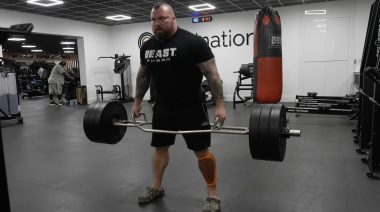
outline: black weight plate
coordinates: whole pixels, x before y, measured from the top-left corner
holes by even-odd
[[[255,140],[255,151],[256,159],[267,160],[271,160],[273,156],[271,150],[272,146],[270,142],[269,121],[270,123],[271,104],[265,104],[261,106],[263,107],[262,108],[260,116],[260,123],[258,129],[258,139]]]
[[[98,105],[97,109],[93,111],[92,118],[92,120],[90,120],[93,132],[94,131],[95,131],[96,137],[96,139],[92,140],[93,142],[100,143],[107,143],[104,139],[104,138],[103,134],[106,133],[104,128],[103,125],[101,118],[105,108],[110,102],[108,101],[101,101],[97,102],[97,106]]]
[[[98,139],[99,135],[99,131],[97,130],[95,125],[99,124],[100,123],[96,123],[95,117],[96,113],[101,105],[101,103],[99,102],[97,102],[91,105],[86,109],[83,121],[83,125],[84,131],[88,139],[94,142]]]
[[[95,103],[94,103],[92,108],[89,114],[89,116],[87,120],[88,132],[89,130],[91,137],[90,135],[89,139],[94,142],[99,142],[99,141],[101,138],[101,134],[102,134],[101,130],[100,115],[99,115],[102,111],[106,104],[106,102],[97,102]]]
[[[257,149],[257,145],[261,145],[258,142],[260,139],[259,129],[262,106],[261,104],[254,104],[251,112],[249,126],[249,143],[250,151],[252,158],[257,159],[258,155]]]
[[[283,161],[284,159],[286,148],[286,138],[282,135],[284,130],[286,127],[286,118],[285,107],[281,104],[276,104],[272,105],[271,110],[269,121],[269,136],[267,141],[270,147],[269,152],[270,152],[269,156],[270,160],[277,161]]]
[[[103,132],[101,135],[101,142],[103,142],[109,144],[115,144],[119,142],[124,136],[125,133],[127,129],[127,127],[123,127],[115,126],[113,125],[113,121],[114,119],[119,120],[127,120],[127,113],[122,103],[121,103],[117,101],[112,101],[107,104],[102,111],[100,121],[101,119],[101,131]]]

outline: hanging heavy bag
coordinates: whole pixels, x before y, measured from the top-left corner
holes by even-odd
[[[269,7],[265,7],[260,10],[256,16],[256,23],[254,37],[254,67],[255,65],[254,74],[256,83],[255,100],[258,103],[276,103],[281,100],[282,92],[282,59],[281,36],[281,21],[278,12]]]

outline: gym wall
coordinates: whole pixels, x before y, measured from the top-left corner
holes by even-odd
[[[293,6],[289,7],[277,8],[281,17],[282,27],[283,73],[283,94],[282,101],[294,101],[295,94],[304,94],[309,91],[315,91],[322,95],[344,95],[352,92],[352,77],[357,65],[353,62],[361,58],[371,0],[345,0],[322,3]],[[241,64],[252,62],[253,54],[253,37],[250,36],[247,43],[247,34],[253,32],[256,11],[250,11],[226,14],[214,15],[212,22],[192,24],[190,18],[183,18],[177,20],[179,26],[208,39],[210,45],[215,55],[218,68],[223,82],[226,101],[231,101],[237,77],[233,72],[238,70]],[[138,44],[139,36],[145,32],[151,32],[150,22],[128,25],[121,25],[112,27],[113,52],[122,52],[126,50],[128,54],[132,55],[132,78],[135,79],[139,63],[139,49]],[[305,15],[304,10],[327,9],[327,15]],[[320,26],[325,26],[324,31],[320,31]],[[320,23],[314,20],[323,20]]]
[[[302,94],[311,90],[316,91],[322,95],[344,95],[351,92],[352,73],[360,66],[360,60],[363,48],[370,7],[373,0],[340,0],[330,2],[277,8],[282,20],[283,76],[283,96],[282,101],[294,101],[295,94]],[[139,65],[139,52],[138,41],[141,34],[145,32],[151,32],[150,22],[144,23],[112,26],[112,27],[70,20],[23,13],[5,10],[0,10],[0,27],[8,27],[13,24],[29,22],[33,23],[35,27],[34,32],[65,35],[77,36],[81,75],[81,83],[87,85],[87,91],[89,104],[96,100],[94,84],[101,84],[107,89],[120,82],[117,75],[113,74],[113,60],[96,60],[100,56],[111,56],[116,53],[131,55],[132,83],[134,89],[136,75]],[[237,77],[232,71],[237,71],[241,64],[252,62],[253,54],[252,34],[247,43],[247,33],[253,33],[256,10],[226,14],[214,15],[211,23],[192,24],[190,18],[178,19],[179,26],[192,32],[208,38],[216,57],[216,61],[223,81],[225,97],[227,101],[231,101]],[[316,17],[306,16],[303,12],[307,9],[327,9],[327,15]],[[313,19],[326,19],[326,33],[312,33],[317,27]],[[346,42],[336,42],[340,45],[332,46],[334,40],[340,41],[336,34],[330,33],[329,27],[338,24],[333,31],[346,36]],[[318,49],[318,60],[313,60]],[[305,60],[305,55],[311,56],[311,60]],[[220,39],[219,47],[215,40]],[[311,41],[320,43],[310,45]],[[338,51],[342,48],[349,52]],[[309,23],[314,23],[314,29]],[[146,99],[150,98],[148,91]],[[343,33],[336,29],[342,29]],[[344,58],[340,57],[343,52]],[[317,45],[317,50],[313,49]],[[223,35],[225,40],[223,44]]]

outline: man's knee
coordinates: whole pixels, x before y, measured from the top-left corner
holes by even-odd
[[[155,153],[158,155],[164,155],[168,154],[168,151],[170,146],[166,146],[162,147],[155,147]]]

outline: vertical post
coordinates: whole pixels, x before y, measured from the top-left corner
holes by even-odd
[[[1,121],[0,124],[0,208],[2,208],[2,211],[10,212],[10,206],[8,188],[7,181],[5,164],[4,155],[3,143],[1,131]]]

